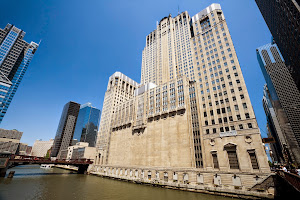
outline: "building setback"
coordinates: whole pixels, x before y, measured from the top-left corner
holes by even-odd
[[[119,103],[124,102],[128,100],[134,96],[134,92],[138,85],[138,83],[134,81],[125,75],[120,72],[116,72],[111,76],[109,78],[107,89],[104,99],[102,112],[99,131],[98,133],[96,146],[101,152],[100,154],[105,157],[109,154],[107,154],[109,147],[109,141],[111,130],[111,124],[112,116],[114,112],[115,108]]]
[[[60,121],[58,127],[54,142],[52,151],[51,152],[51,157],[56,157],[61,150],[65,150],[66,149],[70,146],[72,145],[72,141],[75,128],[78,115],[80,107],[80,104],[70,101],[64,106]]]
[[[91,103],[87,103],[82,105],[81,104],[78,116],[76,125],[73,139],[75,139],[79,142],[87,142],[89,145],[89,147],[95,147],[96,145],[97,136],[99,123],[100,117],[100,110],[94,107],[92,107]]]
[[[286,65],[290,72],[297,86],[298,90],[300,90],[300,34],[300,10],[299,1],[295,0],[255,0],[266,23],[277,45],[280,50],[285,61]]]
[[[278,48],[276,44],[267,44],[257,49],[257,57],[262,71],[267,84],[269,93],[270,99],[278,120],[284,139],[282,138],[280,141],[283,151],[287,150],[291,157],[291,161],[300,166],[300,97],[300,93],[292,77],[287,68]],[[277,131],[278,138],[282,134]]]
[[[39,45],[33,42],[29,43],[23,40],[24,35],[25,37],[25,32],[10,24],[8,24],[4,29],[0,29],[0,123],[1,123],[14,96],[31,61]]]
[[[186,11],[173,18],[170,15],[161,19],[156,29],[147,36],[142,61],[141,81],[140,85],[118,72],[112,75],[109,79],[107,90],[105,94],[98,141],[97,145],[99,149],[91,172],[109,176],[141,181],[168,184],[188,184],[195,186],[200,184],[211,189],[217,186],[229,190],[241,187],[249,189],[260,180],[266,178],[270,171],[258,126],[229,31],[220,4],[212,4],[191,18]]]

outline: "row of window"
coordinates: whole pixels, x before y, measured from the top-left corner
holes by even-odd
[[[227,132],[231,130],[231,131],[236,130],[234,125],[233,125],[229,127],[228,126],[224,127],[220,127],[219,129],[220,133]],[[217,132],[217,128],[213,128],[211,129],[207,129],[205,130],[206,134],[210,134],[211,133],[216,134]],[[247,127],[250,129],[254,127],[253,126],[252,123],[247,123],[246,126]],[[243,124],[239,124],[238,126],[240,130],[243,130],[244,129],[244,125]],[[218,119],[222,120],[221,118]],[[207,122],[206,120],[205,122]]]
[[[239,163],[236,151],[235,149],[227,149],[227,152],[230,169],[239,169]],[[256,155],[255,150],[248,150],[248,153],[251,164],[253,169],[259,169],[259,167]],[[212,156],[213,166],[215,169],[219,169],[219,165],[217,153],[216,151],[215,151],[211,153]]]

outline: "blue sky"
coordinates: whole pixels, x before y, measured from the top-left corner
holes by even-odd
[[[49,1],[39,0],[34,1],[2,0],[0,10],[0,27],[4,28],[7,23],[13,24],[26,32],[25,40],[39,42],[41,39],[41,44],[30,65],[1,125],[1,128],[10,129],[16,129],[23,132],[22,142],[32,145],[36,139],[48,140],[55,137],[57,127],[64,104],[71,100],[82,104],[90,101],[94,106],[101,109],[109,76],[116,71],[120,71],[140,83],[140,73],[142,53],[145,43],[145,37],[156,27],[156,22],[170,13],[175,17],[178,12],[178,5],[180,12],[187,10],[191,17],[212,3],[220,3],[230,31],[258,122],[264,137],[266,130],[266,120],[261,101],[263,93],[264,80],[256,58],[256,48],[270,42],[271,35],[254,1],[242,0],[175,0],[171,1],[153,0],[149,1],[137,0],[104,1],[96,0]]]

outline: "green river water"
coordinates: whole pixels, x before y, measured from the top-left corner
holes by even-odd
[[[39,165],[25,165],[12,168],[7,171],[7,175],[12,170],[16,172],[12,179],[4,178],[0,178],[0,200],[29,200],[33,199],[44,200],[115,200],[221,200],[232,199],[218,196],[175,190],[136,184],[88,175],[82,175],[66,170],[54,168],[50,169],[41,169]]]

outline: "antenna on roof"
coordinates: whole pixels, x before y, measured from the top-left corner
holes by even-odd
[[[42,40],[43,39],[40,39],[39,44],[40,46],[40,44]]]
[[[178,16],[179,14],[179,4],[178,6]]]

